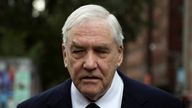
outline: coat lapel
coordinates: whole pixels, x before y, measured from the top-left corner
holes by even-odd
[[[51,96],[48,102],[48,104],[49,108],[72,108],[71,97],[71,89],[70,91],[71,87],[71,82],[72,82],[70,78],[69,80],[68,80],[58,87],[57,91]]]
[[[138,82],[131,79],[124,75],[120,72],[118,72],[118,73],[122,79],[124,84],[123,97],[122,101],[122,105],[121,108],[139,108],[146,103],[149,98],[150,95],[149,94],[147,91],[143,90],[143,86],[139,83]]]

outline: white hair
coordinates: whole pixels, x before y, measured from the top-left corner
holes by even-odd
[[[73,12],[67,19],[62,29],[63,39],[63,43],[65,46],[68,38],[68,32],[73,26],[78,24],[85,20],[90,19],[96,19],[100,18],[106,20],[106,21],[109,25],[111,27],[112,35],[116,41],[118,45],[123,46],[123,41],[124,37],[122,33],[122,29],[119,23],[114,15],[110,13],[104,8],[98,5],[84,5],[86,6],[82,6]]]

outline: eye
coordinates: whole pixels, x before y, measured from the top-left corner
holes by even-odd
[[[104,47],[100,47],[95,49],[97,51],[95,52],[106,54],[104,53],[109,53],[109,49]]]
[[[107,57],[110,52],[108,48],[101,48],[101,47],[95,50],[95,51],[98,55],[99,57],[103,58]]]
[[[97,50],[98,53],[104,53],[102,54],[108,53],[108,50],[102,49]]]
[[[75,49],[77,50],[73,50],[72,53],[76,54],[84,52],[84,50],[80,49]]]
[[[85,49],[81,48],[75,48],[71,50],[71,53],[74,58],[78,59],[84,56],[85,52]]]
[[[77,54],[85,51],[86,50],[82,47],[78,46],[76,46],[75,45],[71,47],[71,51],[73,54]]]

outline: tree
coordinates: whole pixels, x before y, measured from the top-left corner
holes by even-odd
[[[60,82],[69,77],[67,71],[63,65],[63,61],[61,49],[62,37],[61,33],[61,29],[65,21],[69,14],[77,8],[82,5],[89,4],[98,4],[103,6],[112,12],[118,19],[123,29],[125,37],[125,42],[130,40],[134,40],[142,25],[145,23],[141,15],[143,11],[145,5],[151,1],[149,0],[94,0],[90,1],[86,0],[45,0],[46,6],[45,10],[41,12],[38,16],[33,16],[33,10],[34,12],[33,3],[36,0],[0,0],[0,53],[1,57],[13,56],[16,57],[21,57],[23,56],[32,58],[35,64],[38,68],[38,72],[40,76],[42,88],[46,89]]]

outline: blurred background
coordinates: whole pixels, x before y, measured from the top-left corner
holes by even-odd
[[[192,7],[192,1],[188,0],[90,0],[92,1],[84,0],[0,0],[0,108],[15,108],[18,103],[24,100],[58,84],[69,78],[68,72],[64,67],[61,48],[62,38],[61,29],[68,15],[81,5],[90,4],[98,4],[103,6],[106,8],[117,17],[122,27],[125,38],[124,43],[125,51],[123,65],[118,69],[122,71],[128,76],[144,83],[160,88],[184,100],[188,108],[191,108],[192,94],[192,14],[190,11]]]

